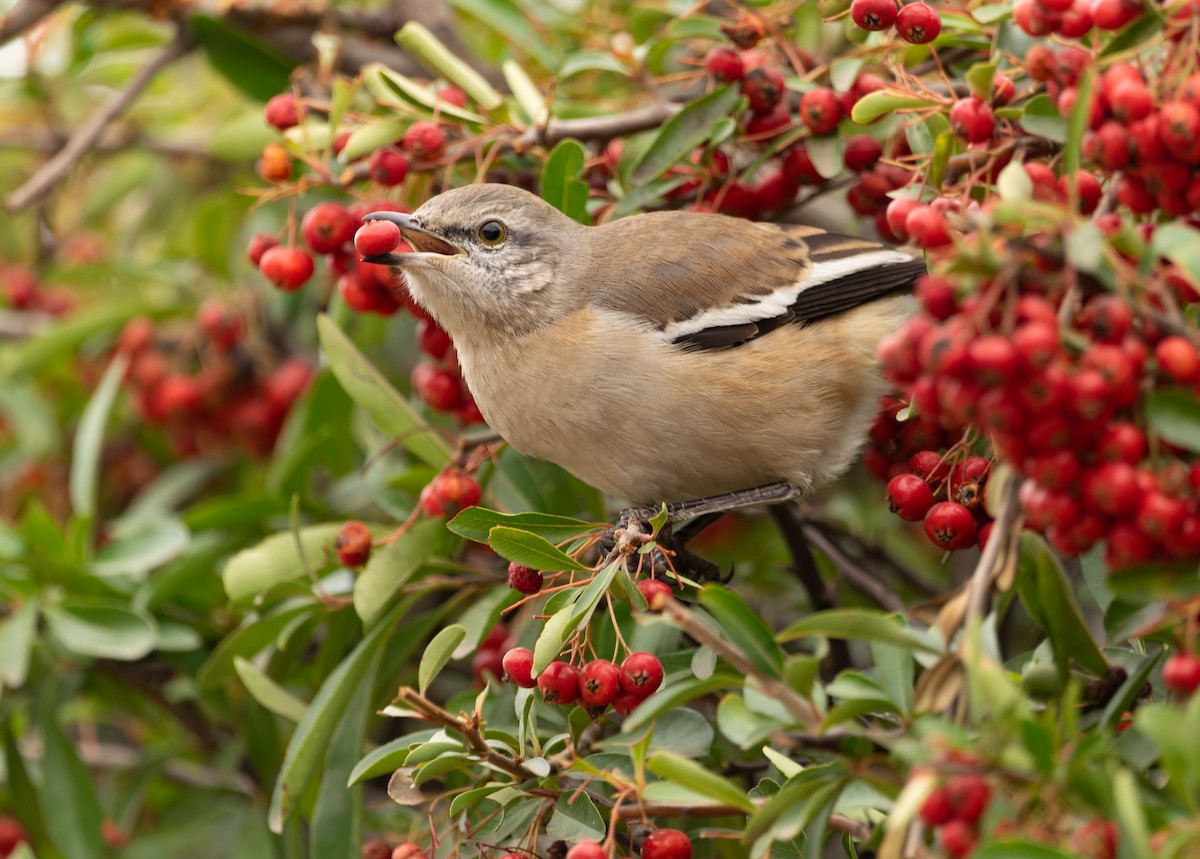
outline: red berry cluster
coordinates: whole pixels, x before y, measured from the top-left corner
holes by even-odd
[[[620,665],[606,660],[593,660],[578,668],[568,662],[557,660],[549,664],[535,679],[533,675],[533,654],[528,648],[514,647],[504,654],[502,661],[504,679],[522,688],[538,687],[545,701],[565,706],[579,701],[596,715],[610,705],[625,716],[660,687],[665,674],[660,661],[651,653],[635,652],[628,655]]]
[[[984,503],[990,460],[977,456],[967,456],[948,466],[948,457],[931,450],[922,450],[913,454],[908,461],[907,470],[891,478],[887,488],[887,498],[891,511],[907,521],[923,521],[926,535],[939,548],[949,551],[962,550],[978,544],[982,548],[990,533],[992,520]],[[882,421],[876,425],[891,429],[895,424]],[[937,495],[945,496],[946,500],[934,502]]]
[[[482,490],[478,482],[468,474],[456,468],[448,468],[436,476],[421,492],[419,502],[422,511],[429,516],[452,516],[464,509],[478,504],[482,496]]]
[[[6,859],[20,844],[28,842],[28,836],[25,829],[18,820],[8,815],[0,815],[0,859]]]
[[[640,859],[690,859],[693,855],[693,846],[690,838],[680,830],[665,828],[659,828],[647,836],[642,842],[640,849]],[[609,853],[599,844],[592,841],[576,843],[566,854],[566,859],[607,859]]]
[[[882,31],[894,26],[903,40],[916,44],[926,44],[937,38],[942,28],[940,17],[927,3],[919,2],[897,7],[896,0],[853,0],[850,9],[851,18],[859,28],[871,31]]]
[[[32,311],[58,316],[65,315],[75,308],[75,298],[70,292],[57,288],[46,288],[40,282],[35,272],[25,266],[17,264],[7,264],[0,261],[0,299],[11,310]]]
[[[428,859],[427,855],[421,847],[410,842],[401,843],[394,848],[386,841],[379,839],[371,839],[363,843],[361,853],[363,859]]]
[[[949,859],[961,859],[971,854],[979,839],[978,823],[991,801],[992,790],[982,775],[970,773],[950,777],[944,784],[938,786],[927,798],[920,811],[921,818],[930,827],[938,829],[938,842]]]
[[[182,332],[160,331],[154,322],[141,316],[130,320],[120,334],[117,347],[130,361],[127,377],[138,410],[147,422],[164,428],[177,455],[184,456],[225,451],[234,443],[253,456],[266,456],[272,451],[284,418],[311,381],[314,369],[306,358],[290,357],[271,368],[259,367],[245,346],[246,322],[239,313],[215,300],[200,307],[194,324]]]

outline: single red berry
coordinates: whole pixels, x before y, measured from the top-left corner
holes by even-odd
[[[257,233],[250,241],[247,247],[247,257],[253,266],[258,267],[264,253],[271,248],[279,245],[280,241],[276,236],[266,233]]]
[[[977,382],[984,387],[1002,387],[1014,380],[1018,373],[1020,356],[1011,340],[1001,335],[987,335],[971,342],[968,347],[968,354]]]
[[[359,227],[353,238],[355,248],[361,257],[366,258],[387,254],[397,248],[401,240],[400,229],[394,222],[383,220],[374,220],[366,223]]]
[[[315,265],[311,256],[301,248],[290,246],[276,246],[266,250],[260,258],[259,269],[266,279],[280,289],[289,292],[297,290],[314,274]]]
[[[286,413],[292,405],[306,390],[314,375],[314,369],[305,358],[292,357],[273,370],[263,383],[263,393],[268,404],[278,413]]]
[[[889,229],[901,242],[910,239],[906,227],[907,218],[910,213],[923,205],[917,198],[907,197],[899,197],[893,199],[889,202],[885,211],[886,222]]]
[[[896,29],[904,40],[916,44],[925,44],[937,38],[941,31],[941,21],[936,11],[923,2],[919,2],[904,6],[899,12],[896,21]]]
[[[781,70],[773,65],[759,65],[746,71],[740,81],[740,90],[748,99],[750,110],[755,113],[767,113],[781,101],[786,90],[785,79]]]
[[[904,520],[914,522],[922,520],[933,504],[934,497],[930,486],[918,476],[906,473],[898,475],[891,480],[887,487],[887,498],[890,510]]]
[[[229,310],[219,301],[214,299],[206,302],[197,311],[197,325],[220,351],[228,351],[234,347],[240,339],[243,332],[242,320]]]
[[[949,474],[949,469],[941,453],[931,450],[923,450],[912,455],[906,465],[908,471],[918,477],[932,484],[939,483],[947,478]]]
[[[1016,87],[1011,77],[1001,74],[996,74],[993,79],[991,101],[994,106],[1004,106],[1010,103],[1016,96]]]
[[[731,83],[741,80],[745,72],[744,62],[740,54],[736,51],[727,47],[715,47],[705,56],[704,67],[706,72],[714,78],[726,83]]]
[[[582,667],[579,676],[580,698],[590,707],[607,707],[622,692],[621,671],[614,663],[604,660],[593,660]]]
[[[423,352],[436,360],[444,360],[453,345],[449,334],[436,323],[430,320],[422,320],[417,323],[416,337],[418,346]]]
[[[356,521],[349,521],[344,524],[334,540],[334,547],[340,563],[348,567],[358,567],[366,563],[370,555],[372,546],[372,536],[369,530],[363,523]]]
[[[282,130],[298,125],[304,116],[305,112],[302,106],[298,104],[294,96],[288,92],[272,97],[266,104],[264,108],[264,117],[267,123],[277,129]]]
[[[952,105],[949,116],[951,125],[956,133],[971,143],[979,143],[992,139],[996,126],[995,117],[990,107],[980,97],[972,95],[957,101]]]
[[[362,843],[361,853],[362,859],[390,859],[393,854],[393,850],[389,844],[381,839],[370,839]]]
[[[939,843],[949,859],[963,859],[972,853],[978,840],[977,831],[972,825],[960,820],[952,820],[943,826],[939,833]]]
[[[447,85],[437,90],[437,96],[439,100],[455,107],[464,108],[467,106],[469,100],[467,94],[461,88],[451,85]]]
[[[975,774],[963,774],[952,777],[947,783],[946,787],[956,820],[972,824],[979,820],[991,800],[991,788],[982,776]]]
[[[430,516],[445,515],[453,515],[468,507],[478,504],[481,498],[481,488],[474,479],[462,472],[454,469],[449,469],[439,474],[426,488],[422,495],[421,503],[424,511]]]
[[[512,562],[508,568],[508,584],[510,588],[524,594],[529,595],[539,592],[543,586],[544,576],[542,572],[527,566]]]
[[[418,845],[406,842],[397,846],[390,854],[390,859],[427,859],[426,854]]]
[[[1060,23],[1056,32],[1069,39],[1076,39],[1081,38],[1091,31],[1093,24],[1092,6],[1085,0],[1074,0],[1073,4],[1067,11],[1062,13]]]
[[[947,787],[941,786],[930,793],[920,809],[920,817],[928,825],[932,827],[940,827],[954,818],[954,810]]]
[[[654,579],[642,579],[635,584],[647,603],[648,611],[657,612],[661,610],[667,600],[673,597],[671,587],[664,582]]]
[[[1082,496],[1085,503],[1092,509],[1099,513],[1114,517],[1122,517],[1133,513],[1139,507],[1143,492],[1138,482],[1136,469],[1130,464],[1118,461],[1104,463],[1090,469],[1084,475],[1082,487]]]
[[[1164,664],[1163,671],[1163,683],[1171,691],[1182,696],[1190,695],[1200,688],[1200,657],[1193,653],[1185,652],[1176,652],[1169,657]]]
[[[1092,17],[1097,28],[1111,31],[1121,29],[1141,15],[1143,8],[1142,0],[1099,0],[1092,7]]]
[[[445,137],[440,127],[434,123],[426,121],[416,121],[406,130],[401,143],[402,148],[420,161],[432,161],[441,157],[445,150]]]
[[[393,147],[385,147],[374,151],[368,160],[367,167],[370,178],[377,183],[386,187],[391,187],[401,184],[407,176],[409,171],[409,163],[405,155]]]
[[[357,224],[345,207],[340,204],[332,202],[321,202],[306,213],[301,223],[301,232],[306,242],[313,251],[319,254],[326,254],[335,251],[354,237]]]
[[[868,135],[857,135],[846,142],[843,152],[843,160],[846,167],[853,172],[862,173],[873,169],[883,154],[882,146],[879,141]],[[887,0],[890,4],[891,0]]]
[[[1139,506],[1135,522],[1138,529],[1148,538],[1159,543],[1165,542],[1181,528],[1187,515],[1187,507],[1182,500],[1157,489],[1153,489],[1144,493]]]
[[[824,87],[819,87],[804,94],[800,103],[800,116],[804,123],[816,135],[831,134],[836,130],[842,115],[840,102],[834,90]]]
[[[637,708],[645,699],[627,692],[623,692],[612,701],[612,708],[618,713],[623,716],[627,716]]]
[[[868,31],[878,31],[887,29],[895,23],[898,12],[895,0],[853,0],[850,9],[852,19],[857,26]]]
[[[653,832],[643,841],[640,854],[641,859],[691,859],[693,852],[693,847],[691,841],[685,833],[674,829],[658,829]]]
[[[1133,327],[1133,313],[1121,298],[1110,294],[1102,294],[1093,298],[1086,303],[1079,313],[1076,321],[1078,325],[1089,333],[1094,340],[1104,343],[1116,344],[1121,342]]]
[[[574,702],[579,696],[579,671],[567,662],[555,661],[550,663],[537,679],[537,685],[545,701],[565,706]]]
[[[658,689],[663,679],[664,671],[660,661],[652,654],[645,652],[634,652],[625,658],[621,666],[621,685],[626,692],[645,698]]]
[[[508,630],[503,623],[496,623],[488,633],[479,645],[480,649],[500,650],[509,637]]]
[[[977,526],[975,518],[968,508],[955,502],[939,502],[931,507],[924,518],[924,525],[927,536],[936,545],[943,549],[952,551],[968,548],[974,544],[977,536]]]
[[[1200,378],[1200,357],[1195,346],[1189,339],[1179,336],[1169,336],[1160,341],[1155,348],[1155,357],[1160,370],[1174,381],[1182,385],[1190,385]]]
[[[438,411],[450,412],[462,403],[462,386],[457,377],[453,372],[428,363],[421,363],[414,368],[411,379],[414,390],[427,405]]]
[[[269,143],[264,146],[257,167],[258,174],[265,180],[271,182],[283,182],[290,178],[292,173],[292,165],[291,156],[286,147],[278,143]]]
[[[505,653],[502,659],[503,679],[523,688],[533,688],[537,682],[532,678],[533,654],[528,648],[517,647],[509,650]]]
[[[816,169],[804,144],[789,148],[783,158],[783,170],[786,177],[794,183],[801,186],[822,184],[825,180]]]
[[[905,221],[905,231],[910,240],[924,248],[931,249],[947,245],[952,242],[949,230],[949,224],[944,214],[928,205],[921,204],[911,210]]]
[[[502,680],[504,672],[501,655],[498,650],[486,650],[480,649],[474,655],[472,661],[472,671],[476,684],[480,686],[486,685],[489,677],[498,681]]]
[[[571,847],[566,854],[566,859],[607,859],[607,854],[601,845],[592,841],[580,842]]]

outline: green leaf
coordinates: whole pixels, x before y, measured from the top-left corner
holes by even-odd
[[[482,597],[458,616],[458,623],[464,627],[466,634],[463,640],[451,656],[455,659],[461,659],[473,654],[499,620],[503,609],[517,601],[520,595],[507,588],[491,588]]]
[[[435,469],[441,469],[449,462],[452,450],[439,433],[430,428],[406,400],[398,394],[377,369],[365,358],[328,315],[318,316],[317,327],[322,349],[333,373],[354,402],[367,412],[382,432],[394,438],[418,458]]]
[[[693,678],[671,683],[643,701],[622,723],[622,732],[628,734],[638,731],[643,727],[654,722],[662,714],[704,696],[726,689],[740,687],[744,681],[744,677],[726,672],[719,671],[707,679]]]
[[[424,696],[428,686],[450,659],[454,651],[466,635],[466,629],[458,624],[452,624],[439,632],[427,646],[418,667],[418,679],[419,693]]]
[[[1152,432],[1160,438],[1172,444],[1194,451],[1200,451],[1200,402],[1192,392],[1173,389],[1156,389],[1147,394],[1145,407],[1147,422]]]
[[[131,661],[141,659],[153,650],[157,637],[156,625],[150,617],[118,603],[67,601],[59,604],[45,606],[43,611],[49,630],[60,643],[70,651],[83,656]]]
[[[576,74],[588,71],[598,71],[613,72],[628,77],[632,75],[632,71],[629,66],[614,57],[607,51],[589,51],[585,50],[570,52],[561,64],[556,74],[557,80],[561,81]]]
[[[395,36],[397,44],[425,67],[444,77],[451,83],[459,87],[485,111],[491,111],[503,105],[503,98],[484,77],[455,55],[428,29],[415,21],[409,20]]]
[[[569,842],[588,841],[601,841],[605,838],[606,829],[604,821],[591,798],[581,791],[564,791],[556,803],[554,811],[547,826],[546,834],[551,838]]]
[[[527,53],[546,69],[553,69],[557,63],[557,56],[541,37],[528,10],[511,0],[449,0],[449,4],[461,12],[478,20],[502,36],[509,45]]]
[[[440,98],[435,89],[394,71],[379,63],[374,63],[363,67],[362,78],[373,96],[384,106],[401,107],[402,103],[393,99],[393,93],[399,94],[404,101],[432,113],[436,110],[441,116],[455,118],[471,124],[482,124],[485,120],[478,114],[473,111],[453,105]]]
[[[28,672],[34,640],[38,610],[36,600],[28,599],[7,618],[0,622],[0,687],[19,688],[24,685]]]
[[[234,672],[234,661],[238,656],[249,660],[278,638],[282,631],[298,619],[321,610],[319,606],[308,602],[285,608],[265,617],[248,617],[241,627],[224,638],[217,646],[197,675],[197,681],[203,691],[212,689],[226,682]]]
[[[549,118],[549,112],[545,96],[525,70],[513,60],[504,60],[501,65],[501,70],[510,91],[517,104],[535,126],[544,127]]]
[[[986,102],[991,102],[993,81],[998,67],[993,63],[976,63],[969,68],[965,75],[965,79],[972,93]]]
[[[103,815],[91,774],[76,754],[74,746],[47,708],[39,722],[43,752],[41,763],[42,781],[40,797],[43,817],[52,824],[51,830],[53,841],[69,859],[98,859],[106,854],[101,828]]]
[[[190,20],[191,29],[197,41],[205,51],[212,66],[235,86],[257,101],[265,102],[273,96],[289,89],[290,75],[296,65],[277,51],[245,32],[228,24],[224,20],[208,15],[193,15]]]
[[[1001,170],[997,178],[996,188],[1002,199],[1009,202],[1025,202],[1033,197],[1033,182],[1020,162],[1012,161]]]
[[[488,542],[494,551],[510,561],[543,571],[588,571],[590,568],[576,561],[544,538],[520,529],[506,526],[495,526],[489,531]]]
[[[253,698],[266,709],[294,723],[298,723],[304,716],[307,706],[305,702],[285,689],[251,663],[239,657],[234,657],[234,666],[237,674]]]
[[[541,673],[561,652],[566,636],[573,627],[572,622],[574,618],[575,598],[572,596],[567,603],[545,621],[533,649],[534,656],[533,671],[535,675]]]
[[[387,610],[392,600],[399,591],[439,550],[448,549],[446,532],[441,521],[436,519],[424,519],[416,522],[391,544],[375,549],[355,582],[353,596],[355,609],[365,626],[369,626]]]
[[[1142,50],[1143,43],[1155,36],[1163,27],[1163,21],[1155,6],[1151,5],[1152,12],[1140,15],[1130,24],[1115,35],[1099,53],[1099,58],[1108,58],[1127,53],[1134,54]]]
[[[461,536],[479,543],[487,543],[491,529],[499,525],[532,533],[556,544],[604,528],[602,524],[590,523],[568,517],[536,512],[513,514],[502,513],[476,506],[465,509],[447,524],[449,530]]]
[[[696,762],[669,752],[656,752],[649,757],[646,768],[663,779],[675,782],[726,805],[742,809],[752,814],[758,808],[748,798],[744,790],[732,782],[714,773],[708,768]]]
[[[310,836],[311,856],[326,859],[361,859],[363,841],[362,828],[364,809],[362,785],[352,785],[347,788],[355,763],[361,754],[368,719],[371,712],[371,691],[379,660],[377,656],[374,664],[360,683],[330,741],[315,805],[312,813]]]
[[[1059,143],[1065,143],[1067,138],[1066,123],[1056,106],[1047,96],[1039,94],[1030,99],[1026,104],[1021,120],[1022,126],[1032,134]]]
[[[580,179],[583,172],[585,153],[581,144],[573,139],[564,139],[555,146],[544,165],[541,177],[541,196],[550,204],[579,223],[590,224],[591,220],[586,207],[589,190],[587,184]]]
[[[738,594],[722,585],[711,583],[701,588],[699,600],[726,633],[725,637],[742,651],[758,669],[776,680],[782,675],[784,660],[783,652],[759,614]]]
[[[851,112],[851,119],[858,124],[868,124],[889,113],[900,110],[919,108],[932,108],[938,106],[938,101],[913,95],[910,91],[883,89],[868,94],[856,102]]]
[[[359,782],[385,774],[390,773],[403,766],[411,748],[415,745],[427,741],[438,732],[431,729],[397,738],[375,749],[363,757],[353,769],[348,777],[347,786],[352,785]]]
[[[125,575],[140,580],[145,578],[149,573],[181,555],[188,546],[192,534],[179,520],[172,518],[163,518],[149,521],[133,529],[120,529],[112,539],[99,549],[92,564],[92,571],[99,576]]]
[[[682,757],[692,759],[703,759],[709,756],[714,735],[711,719],[707,716],[687,708],[679,708],[666,713],[656,723],[649,747],[649,752],[669,752]]]
[[[296,534],[289,532],[275,534],[253,547],[240,551],[229,560],[223,571],[222,576],[227,594],[232,601],[241,602],[251,599],[274,585],[301,577],[306,573],[305,560],[314,571],[326,564],[325,552],[343,526],[339,522],[304,527]],[[303,559],[297,547],[297,542],[303,553]]]
[[[406,116],[387,116],[374,119],[355,128],[351,133],[338,157],[344,163],[349,163],[381,148],[390,146],[402,138],[413,119]]]
[[[1070,115],[1067,119],[1067,134],[1063,152],[1064,174],[1072,183],[1081,163],[1082,153],[1083,137],[1089,126],[1092,108],[1093,88],[1095,76],[1094,69],[1088,66],[1077,81],[1077,97]]]
[[[627,184],[632,187],[641,186],[656,179],[708,139],[717,123],[731,114],[742,97],[739,89],[732,86],[723,86],[689,104],[663,124],[653,139],[632,167]]]
[[[1069,581],[1056,556],[1040,537],[1026,531],[1021,534],[1021,548],[1017,571],[1016,590],[1030,616],[1049,636],[1060,676],[1065,678],[1072,658],[1096,677],[1105,677],[1109,665],[1086,627]]]
[[[99,478],[99,464],[105,427],[129,363],[123,354],[118,354],[110,363],[82,414],[73,443],[69,483],[70,499],[75,515],[89,520],[95,517],[97,501],[97,482]]]
[[[777,641],[786,642],[800,638],[815,636],[889,644],[910,650],[921,650],[931,653],[938,653],[942,650],[935,645],[931,634],[923,633],[897,622],[897,616],[870,609],[834,609],[811,614],[794,623],[778,634]]]
[[[326,751],[332,736],[362,678],[378,654],[385,639],[396,622],[407,613],[414,601],[410,599],[395,607],[384,620],[371,629],[354,649],[324,681],[290,740],[273,792],[268,815],[268,824],[272,832],[282,833],[285,821],[300,802]]]
[[[1200,287],[1200,230],[1179,222],[1173,222],[1160,225],[1155,229],[1152,242],[1152,249],[1154,253],[1170,260],[1193,285]]]
[[[7,720],[0,720],[0,735],[3,745],[6,786],[9,805],[5,810],[11,813],[22,823],[36,848],[46,856],[57,857],[61,855],[51,847],[52,840],[41,809],[41,798],[24,759],[20,753],[16,738]]]
[[[828,799],[824,792],[841,789],[838,784],[844,777],[842,771],[834,764],[813,766],[788,779],[776,794],[769,799],[748,821],[743,836],[743,842],[751,843],[773,828],[783,815],[798,812],[805,818],[812,818]],[[809,799],[821,795],[820,803],[811,803]],[[794,824],[802,828],[804,821],[792,820]],[[772,835],[779,837],[781,833],[773,830]]]

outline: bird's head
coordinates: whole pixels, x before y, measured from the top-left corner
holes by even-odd
[[[578,232],[586,229],[534,195],[519,188],[497,184],[480,184],[449,190],[429,200],[411,214],[382,211],[367,215],[363,220],[387,220],[396,223],[413,252],[391,253],[366,258],[365,262],[392,265],[402,269],[412,294],[457,341],[493,332],[507,337],[529,333],[568,312],[573,302],[569,287],[575,280],[564,270],[579,265],[580,248],[586,245]]]

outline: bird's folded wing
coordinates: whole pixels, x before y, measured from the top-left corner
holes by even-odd
[[[922,259],[872,241],[824,232],[810,227],[753,223],[732,218],[665,213],[637,219],[642,229],[661,238],[658,242],[637,241],[640,253],[624,267],[625,283],[608,285],[603,291],[612,308],[648,320],[668,341],[692,350],[730,348],[747,342],[785,324],[808,324],[908,288],[927,270]]]

